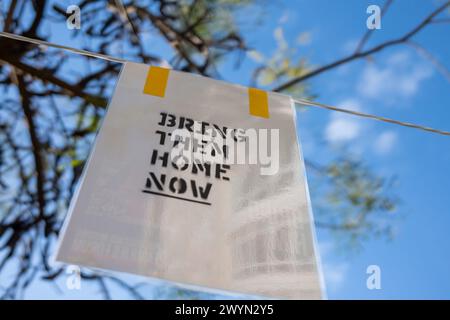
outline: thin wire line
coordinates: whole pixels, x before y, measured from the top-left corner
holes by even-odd
[[[328,105],[321,103],[299,98],[293,98],[294,102],[301,105],[317,107],[327,109],[333,111],[340,112],[384,122],[420,130],[437,134],[448,136],[450,136],[450,132],[416,124],[410,123],[375,115],[360,112]],[[131,62],[131,61],[102,54],[88,51],[67,46],[56,44],[41,40],[31,38],[6,32],[0,31],[0,36],[12,39],[31,43],[43,46],[53,47],[59,49],[67,50],[79,54],[119,63]]]
[[[56,44],[41,40],[31,38],[6,32],[0,31],[0,36],[12,39],[21,41],[35,44],[41,46],[45,46],[52,47],[69,51],[79,54],[91,57],[98,58],[114,62],[123,63],[130,61],[123,59],[110,56],[99,53],[96,53],[63,45]]]
[[[436,129],[416,124],[405,122],[400,121],[384,117],[360,112],[347,109],[340,108],[320,103],[298,98],[293,99],[295,103],[305,105],[318,107],[334,111],[341,112],[353,115],[362,117],[376,120],[384,122],[398,125],[421,130],[434,133],[443,135],[450,136],[450,132]]]

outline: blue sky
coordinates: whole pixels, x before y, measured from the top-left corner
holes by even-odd
[[[392,241],[377,239],[366,242],[361,250],[351,253],[338,251],[335,238],[323,230],[317,229],[319,247],[329,299],[425,298],[450,299],[450,293],[450,197],[450,138],[397,126],[316,109],[309,108],[304,112],[298,112],[297,121],[300,141],[306,158],[323,162],[334,157],[343,145],[348,154],[361,159],[380,175],[397,177],[397,182],[393,191],[401,201],[398,210],[391,215],[396,235]],[[435,66],[409,46],[401,45],[385,50],[369,59],[357,61],[318,76],[309,82],[310,88],[320,102],[426,125],[450,131],[450,81],[438,71]],[[366,7],[371,4],[383,5],[384,1],[347,0],[343,1],[309,0],[268,2],[266,9],[256,11],[262,21],[257,28],[244,21],[247,43],[263,56],[271,56],[281,35],[289,45],[297,48],[297,57],[305,57],[311,65],[318,66],[350,53],[366,30]],[[413,27],[441,1],[396,0],[382,21],[382,29],[375,31],[367,46],[399,36]],[[450,46],[448,42],[449,24],[432,24],[413,39],[429,50],[443,64],[449,68]],[[64,296],[47,283],[36,282],[25,297],[32,298],[59,298],[94,297],[95,289],[86,284],[81,291],[66,291],[63,278],[59,284]],[[251,72],[258,64],[254,56],[248,56],[239,70],[234,69],[232,60],[225,62],[219,71],[225,80],[248,85]],[[368,290],[366,286],[366,267],[374,264],[381,267],[381,290]],[[46,31],[52,30],[52,39],[60,44],[81,45],[82,41],[67,38],[68,30],[49,27]],[[160,281],[146,289],[146,297],[156,297],[158,290],[166,290]],[[168,52],[166,48],[155,40],[152,44],[160,52]]]

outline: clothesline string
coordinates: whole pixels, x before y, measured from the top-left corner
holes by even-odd
[[[369,114],[351,110],[347,109],[340,108],[316,102],[298,98],[293,98],[294,102],[302,105],[313,106],[330,110],[349,114],[370,119],[376,120],[388,123],[425,131],[442,135],[450,136],[450,132],[437,129],[412,123],[405,122],[376,115]]]
[[[294,102],[300,105],[311,106],[348,114],[397,125],[442,135],[450,136],[450,132],[437,129],[417,124],[410,123],[375,115],[364,113],[357,111],[337,107],[317,102],[299,98],[293,98]],[[7,32],[0,31],[0,36],[16,40],[35,44],[41,46],[51,47],[69,51],[78,54],[86,56],[98,58],[109,61],[120,63],[133,62],[128,60],[114,57],[108,55],[102,54],[58,44],[14,34]]]

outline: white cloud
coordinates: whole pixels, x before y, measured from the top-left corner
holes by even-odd
[[[309,31],[304,31],[306,32],[301,32],[297,37],[296,42],[297,44],[302,46],[306,46],[310,44],[312,40],[312,33]]]
[[[329,240],[324,242],[319,242],[319,249],[321,260],[322,261],[321,266],[327,290],[327,291],[332,292],[336,292],[341,286],[345,282],[350,266],[348,263],[340,261],[339,262],[330,260],[335,251],[335,244]]]
[[[345,41],[343,45],[342,46],[341,50],[344,54],[348,54],[353,53],[356,49],[359,42],[359,40],[351,39],[346,41]]]
[[[289,11],[284,11],[280,17],[278,22],[280,23],[278,24],[284,24],[288,22],[289,18],[290,14],[289,16]]]
[[[338,290],[345,281],[349,267],[349,265],[345,263],[338,263],[340,264],[334,263],[336,264],[324,264],[322,265],[327,291],[334,292]]]
[[[374,146],[376,154],[377,153],[383,155],[388,153],[392,150],[396,143],[398,138],[396,133],[391,131],[384,131],[377,137]]]
[[[358,119],[352,116],[336,112],[335,112],[330,116],[330,120],[325,130],[325,137],[328,141],[332,143],[336,143],[347,142],[354,139],[359,135],[361,130],[361,126]],[[339,104],[342,108],[350,109],[355,111],[360,110],[359,102],[353,99],[349,99]]]
[[[348,141],[354,139],[358,135],[360,128],[359,124],[355,120],[340,118],[336,118],[331,120],[326,129],[326,137],[328,141],[333,142],[343,142]]]
[[[391,56],[382,67],[370,63],[364,70],[360,81],[358,87],[360,94],[366,97],[373,98],[379,97],[385,99],[389,97],[394,98],[400,97],[401,98],[411,97],[417,92],[420,87],[421,83],[432,75],[432,69],[428,66],[417,62],[417,60],[413,60],[410,55],[404,52],[400,52]]]

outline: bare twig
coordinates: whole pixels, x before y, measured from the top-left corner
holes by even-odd
[[[421,55],[425,58],[429,60],[441,74],[445,77],[448,82],[450,82],[450,70],[443,64],[429,51],[418,43],[412,41],[408,41],[405,43],[413,48]]]

